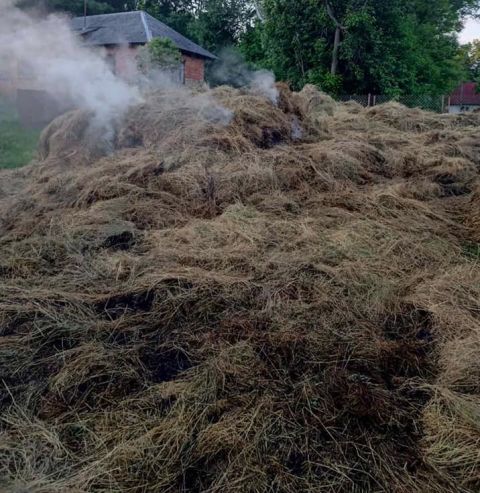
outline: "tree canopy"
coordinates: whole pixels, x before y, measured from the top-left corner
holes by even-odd
[[[434,8],[430,0],[175,0],[88,0],[89,14],[114,12],[136,9],[143,9],[210,50],[219,53],[227,46],[241,51],[246,60],[260,68],[267,68],[297,89],[306,83],[313,83],[332,93],[371,93],[392,95],[411,94],[442,94],[449,91],[462,80],[470,76],[468,49],[459,46],[457,34],[462,29],[462,20],[468,15],[475,15],[480,7],[480,0],[435,0]],[[65,11],[79,16],[83,11],[83,0],[22,0],[23,6],[42,5],[48,9]]]
[[[479,2],[475,0],[437,0],[433,9],[430,0],[332,0],[263,0],[262,5],[263,19],[247,30],[240,46],[247,57],[253,57],[258,65],[267,66],[280,76],[298,87],[307,82],[313,82],[333,92],[401,94],[442,93],[447,92],[465,76],[456,33],[461,29],[462,16],[476,12]]]
[[[474,81],[480,84],[480,39],[472,42],[462,47],[461,55],[464,60],[467,77],[470,81]]]
[[[155,38],[139,50],[138,59],[139,68],[146,74],[151,71],[157,68],[162,69],[170,69],[177,66],[181,63],[181,55],[180,51],[170,39],[166,38]]]

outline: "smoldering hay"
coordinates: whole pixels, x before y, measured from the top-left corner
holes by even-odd
[[[478,242],[480,139],[480,115],[437,115],[392,104],[366,109],[350,104],[339,104],[310,87],[297,94],[280,85],[277,105],[253,92],[220,87],[205,95],[231,114],[226,122],[163,92],[154,93],[144,104],[132,107],[115,128],[114,151],[107,151],[88,132],[89,112],[73,112],[54,122],[42,135],[38,158],[23,170],[0,174],[0,412],[1,426],[0,465],[5,491],[66,492],[321,492],[474,492],[480,489],[479,425],[480,275]]]

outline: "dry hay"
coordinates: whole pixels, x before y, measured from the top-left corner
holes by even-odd
[[[315,86],[308,84],[300,92],[295,94],[294,97],[300,110],[304,116],[304,120],[313,128],[325,131],[325,121],[327,116],[333,116],[337,108],[337,103],[328,95],[319,91]]]
[[[480,189],[477,183],[475,187],[474,192],[471,196],[469,203],[467,207],[467,211],[465,220],[466,224],[470,231],[472,238],[475,242],[480,242]]]
[[[55,159],[67,161],[73,161],[81,159],[82,161],[94,159],[106,154],[112,149],[107,140],[108,136],[106,134],[107,131],[100,122],[95,121],[91,113],[83,110],[74,110],[59,117],[42,132],[38,147],[38,152],[40,159],[44,160],[49,159]]]
[[[351,113],[357,114],[361,113],[364,109],[364,107],[359,103],[353,100],[348,100],[350,101],[346,101],[338,108],[336,109],[341,109],[346,110]]]
[[[278,108],[257,95],[224,87],[196,95],[193,102],[158,92],[116,124],[115,152],[98,158],[95,153],[81,154],[87,129],[80,114],[70,114],[55,122],[44,134],[40,159],[22,172],[23,187],[2,199],[0,230],[0,396],[2,436],[0,467],[5,491],[66,492],[336,492],[477,492],[480,487],[480,397],[478,353],[480,346],[480,277],[478,235],[479,128],[474,117],[442,117],[390,104],[370,111],[350,105],[334,105],[311,88],[294,95],[281,85]],[[227,123],[204,113],[206,101],[231,113]],[[302,128],[302,138],[292,136],[292,122]]]
[[[305,114],[314,119],[324,115],[332,116],[336,110],[337,104],[333,99],[333,98],[326,94],[321,92],[314,86],[309,84],[304,87],[296,96]]]

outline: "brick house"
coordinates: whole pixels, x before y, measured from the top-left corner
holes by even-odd
[[[106,51],[107,59],[113,70],[118,76],[128,79],[132,77],[136,67],[135,60],[139,47],[157,37],[170,39],[182,53],[181,82],[187,84],[203,82],[205,73],[205,61],[216,59],[214,55],[142,10],[121,13],[72,18],[72,29],[82,37],[86,45],[94,47],[103,47]]]
[[[143,11],[134,11],[121,13],[78,17],[71,19],[71,29],[80,36],[85,44],[91,48],[100,50],[116,75],[127,80],[133,80],[137,74],[137,65],[136,60],[138,49],[156,37],[170,38],[182,54],[182,62],[175,76],[179,82],[190,85],[204,82],[206,60],[217,59],[214,55]],[[60,107],[56,101],[38,86],[38,82],[27,66],[23,66],[12,59],[0,60],[0,96],[5,96],[13,102],[15,102],[22,121],[30,126],[42,126],[66,109]]]

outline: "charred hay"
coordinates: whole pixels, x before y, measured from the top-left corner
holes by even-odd
[[[480,487],[480,398],[478,353],[480,334],[479,206],[480,116],[440,116],[391,104],[369,109],[335,103],[311,86],[296,94],[279,85],[279,105],[245,91],[224,87],[186,99],[184,94],[157,93],[114,124],[110,150],[93,138],[90,115],[77,112],[63,116],[43,132],[38,159],[16,175],[7,174],[13,190],[0,196],[0,419],[1,425],[0,468],[4,491],[66,492],[352,492],[476,492]]]

